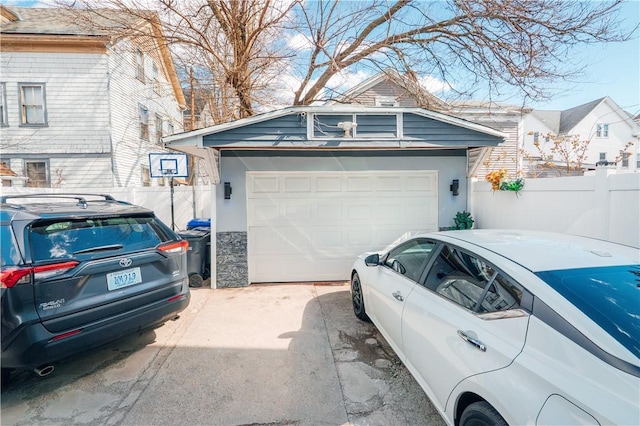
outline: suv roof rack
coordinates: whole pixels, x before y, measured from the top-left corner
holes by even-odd
[[[117,200],[110,195],[105,194],[83,193],[43,193],[39,194],[20,194],[12,195],[0,196],[0,204],[6,204],[8,199],[33,198],[53,198],[74,199],[78,201],[77,206],[83,208],[87,208],[87,201],[84,197],[88,196],[97,197],[103,197],[105,201],[112,202],[117,202]]]

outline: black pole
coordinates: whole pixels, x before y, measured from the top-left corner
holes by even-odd
[[[171,203],[171,224],[172,230],[176,231],[175,230],[174,207],[174,180],[173,175],[170,179],[170,183]]]

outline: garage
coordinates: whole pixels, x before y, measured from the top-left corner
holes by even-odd
[[[437,171],[393,171],[327,172],[247,172],[247,189],[248,261],[250,282],[282,282],[347,280],[355,256],[367,250],[381,249],[407,232],[438,229],[438,210]]]
[[[494,129],[448,115],[414,107],[377,107],[357,105],[319,105],[290,107],[165,138],[168,147],[200,157],[212,182],[212,237],[211,242],[212,288],[241,287],[256,283],[348,280],[350,268],[358,253],[381,250],[399,238],[412,232],[437,230],[451,225],[456,212],[467,210],[467,175],[483,155],[474,154],[503,142],[506,135]]]

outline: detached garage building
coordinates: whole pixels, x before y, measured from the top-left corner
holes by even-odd
[[[252,283],[348,280],[351,266],[356,256],[362,252],[380,250],[408,233],[437,230],[451,225],[456,212],[467,209],[466,177],[476,155],[471,154],[475,148],[491,147],[503,142],[505,135],[493,129],[454,117],[418,108],[390,108],[347,105],[293,107],[165,138],[166,146],[206,159],[212,180],[215,184],[212,211],[212,287],[239,287]],[[459,181],[458,196],[450,190],[453,180]]]

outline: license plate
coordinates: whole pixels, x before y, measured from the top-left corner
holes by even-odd
[[[131,269],[110,273],[106,275],[107,279],[108,289],[110,291],[133,285],[142,282],[140,268],[136,267]]]

